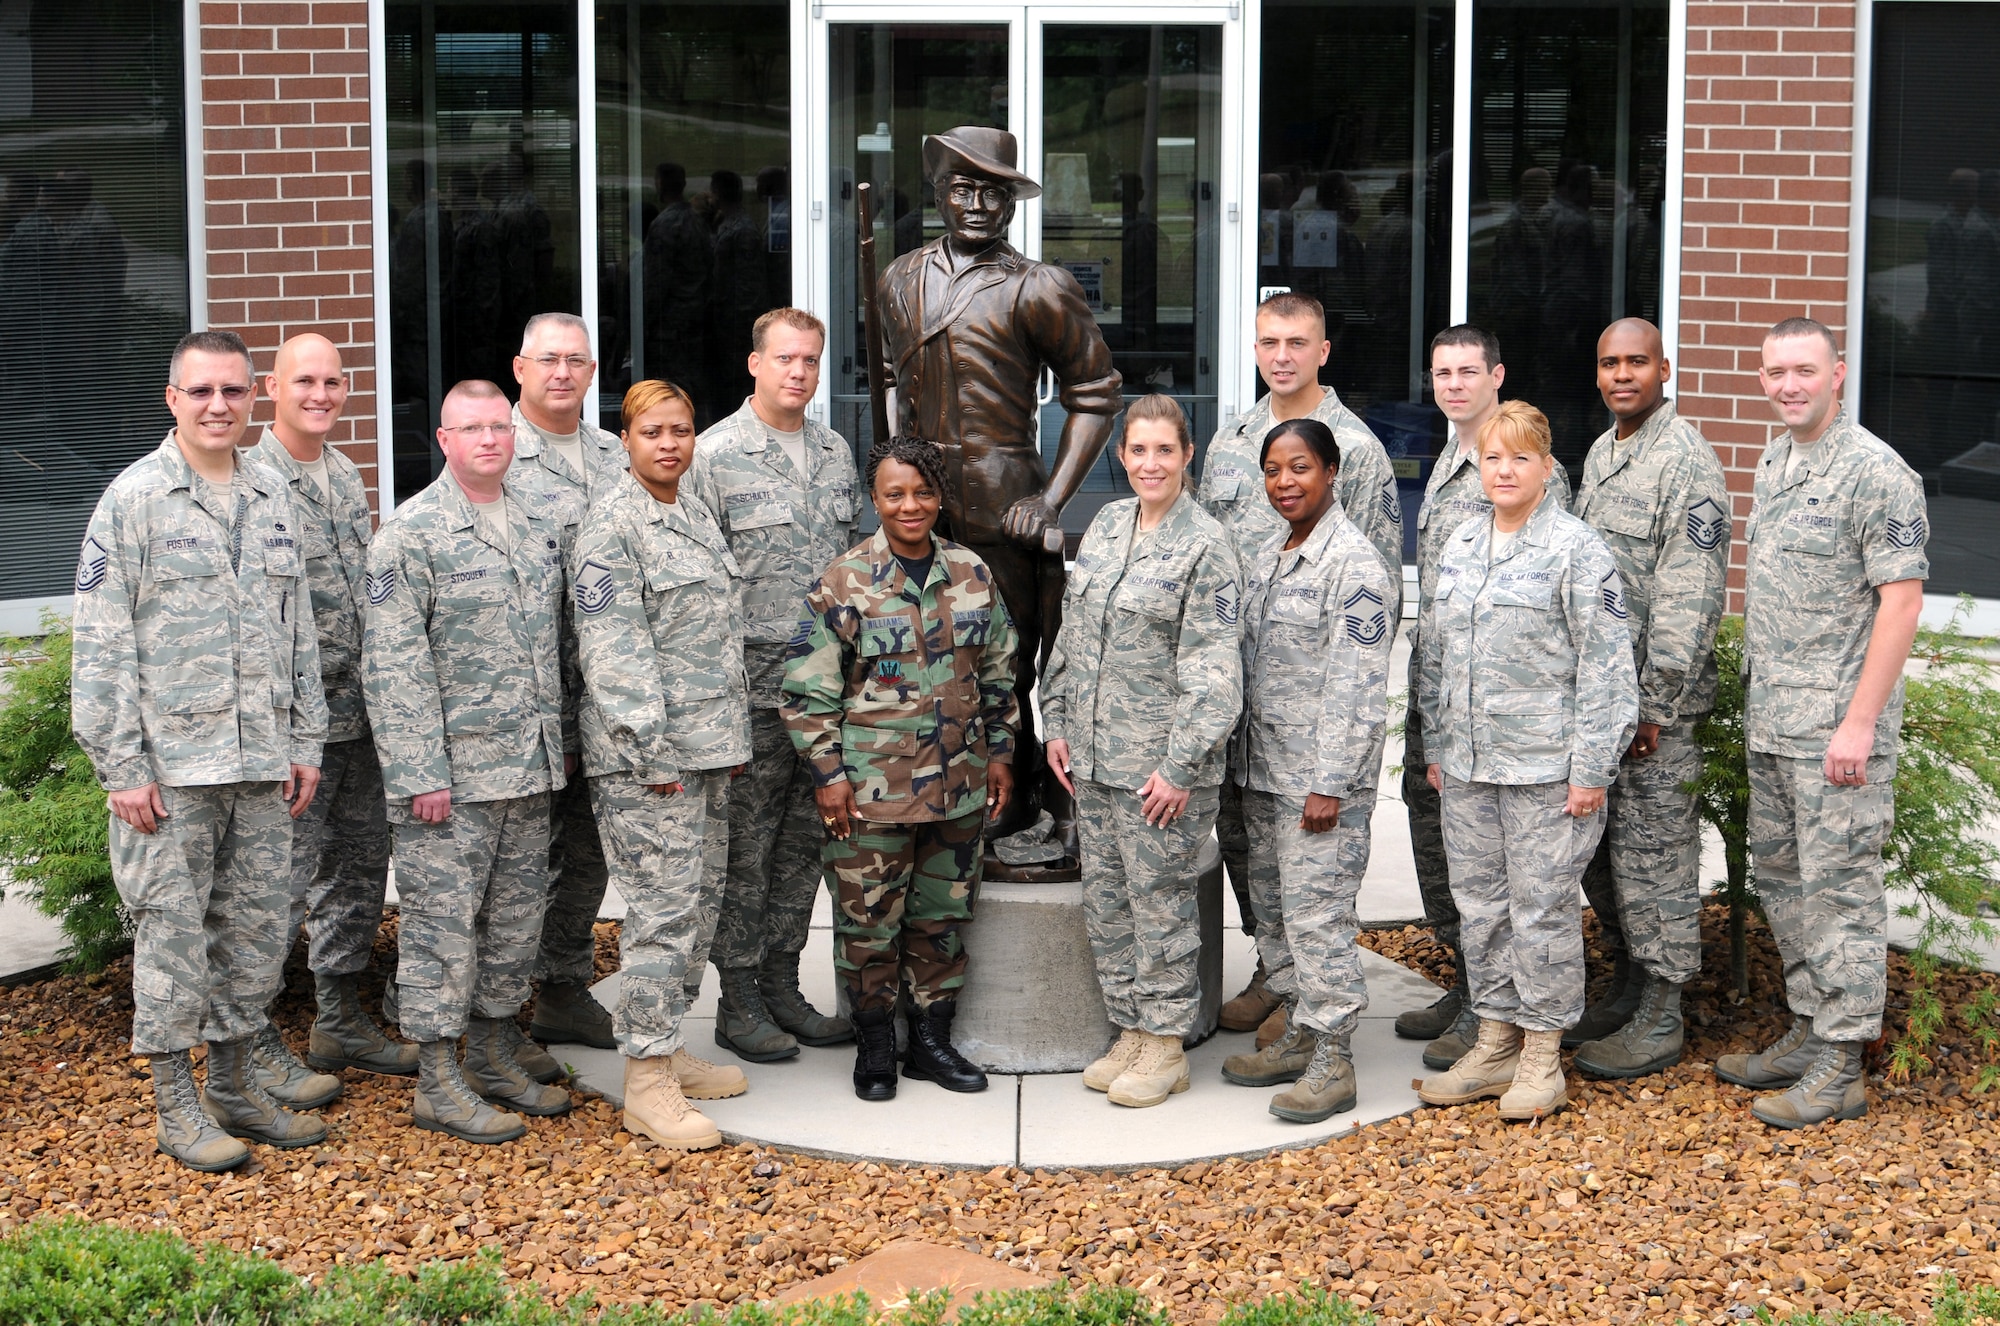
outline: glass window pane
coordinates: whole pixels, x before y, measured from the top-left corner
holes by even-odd
[[[1216,364],[1222,31],[1217,25],[1049,25],[1043,31],[1043,127],[1041,259],[1070,269],[1083,287],[1124,381],[1127,401],[1156,390],[1177,397],[1190,417],[1193,434],[1205,442],[1218,425]],[[1105,502],[1130,492],[1109,445],[1063,516],[1066,527],[1080,531]],[[1066,414],[1053,400],[1041,412],[1041,441],[1045,460],[1053,464]]]
[[[753,387],[745,367],[755,318],[769,309],[791,304],[792,254],[789,7],[785,0],[740,0],[727,6],[689,0],[641,0],[597,7],[600,300],[599,388],[602,426],[617,429],[624,389],[644,377],[666,377],[691,393],[701,428],[735,411]]]
[[[576,10],[569,5],[497,3],[493,0],[389,0],[385,10],[390,203],[391,331],[396,495],[399,502],[419,492],[443,469],[433,432],[444,393],[459,380],[484,377],[515,395],[512,363],[526,319],[541,311],[580,312],[577,182]]]
[[[1444,436],[1444,421],[1426,398],[1428,338],[1448,322],[1451,245],[1450,155],[1453,109],[1453,7],[1428,0],[1385,3],[1267,0],[1263,13],[1258,205],[1260,290],[1281,286],[1316,296],[1326,308],[1332,351],[1320,378],[1368,423],[1396,463],[1404,497],[1409,555],[1415,556],[1415,512],[1430,462]]]
[[[873,182],[878,273],[895,257],[944,234],[929,183],[922,178],[921,148],[924,136],[962,125],[1008,127],[1008,34],[1006,26],[955,23],[849,24],[829,24],[831,66],[830,155],[833,199],[830,204],[830,343],[823,370],[832,392],[832,425],[864,457],[872,440],[859,295],[855,183]]]
[[[1480,0],[1475,12],[1469,318],[1499,336],[1507,369],[1506,395],[1538,405],[1551,420],[1556,457],[1574,469],[1610,420],[1594,384],[1595,341],[1607,322],[1624,315],[1659,318],[1661,211],[1665,174],[1667,7],[1663,0]]]
[[[0,7],[0,333],[9,351],[0,361],[0,527],[0,600],[63,595],[71,589],[77,547],[101,491],[128,463],[158,446],[172,422],[161,396],[173,347],[189,323],[181,3],[158,0],[26,0]]]
[[[2000,154],[2000,116],[1977,88],[1990,86],[2000,53],[2000,3],[1900,3],[1876,5],[1870,137],[1862,406],[1862,423],[1897,449],[1925,480],[1931,523],[1929,592],[2000,597],[2000,380]]]

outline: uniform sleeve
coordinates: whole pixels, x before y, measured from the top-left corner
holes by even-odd
[[[829,786],[846,778],[839,730],[845,707],[845,679],[853,656],[852,634],[857,624],[853,610],[837,603],[823,577],[806,599],[806,612],[790,642],[783,680],[781,710],[795,747],[810,766],[816,786]]]
[[[1380,444],[1365,427],[1356,425],[1343,429],[1341,486],[1343,510],[1381,557],[1390,589],[1389,621],[1400,621],[1403,533],[1400,497],[1392,464]]]
[[[579,708],[584,684],[574,617],[569,601],[573,593],[580,561],[577,555],[577,545],[588,504],[582,498],[560,502],[550,513],[557,534],[563,582],[562,589],[564,601],[557,612],[558,667],[562,692],[560,727],[563,751],[566,756],[581,755]]]
[[[1387,720],[1387,674],[1395,627],[1387,614],[1390,595],[1386,573],[1376,558],[1351,558],[1322,610],[1331,615],[1328,634],[1329,660],[1317,724],[1315,764],[1310,792],[1343,799],[1376,783],[1379,771],[1370,765],[1380,760]]]
[[[712,465],[701,447],[697,445],[694,458],[685,481],[678,496],[691,498],[707,512],[719,530],[723,529]]]
[[[1215,433],[1203,453],[1202,476],[1197,493],[1197,501],[1208,513],[1227,527],[1231,524],[1233,516],[1239,504],[1239,499],[1233,490],[1228,496],[1222,495],[1215,461],[1222,453],[1227,440],[1240,425],[1240,416],[1231,416]]]
[[[644,585],[633,554],[614,522],[589,520],[577,541],[578,565],[589,569],[573,579],[572,601],[582,680],[604,723],[606,735],[638,781],[652,786],[682,781],[667,729],[663,679],[643,598]]]
[[[383,770],[385,796],[400,801],[452,787],[452,775],[445,739],[442,700],[426,627],[434,592],[431,567],[423,549],[402,530],[384,531],[370,549],[362,660],[364,698]]]
[[[1235,555],[1225,537],[1209,544],[1195,567],[1182,613],[1175,657],[1177,699],[1161,775],[1176,788],[1192,788],[1198,770],[1232,733],[1243,705],[1240,604],[1241,582]]]
[[[1044,740],[1072,740],[1067,724],[1071,695],[1073,667],[1070,660],[1068,644],[1075,630],[1075,614],[1071,611],[1066,592],[1061,628],[1050,648],[1046,663],[1037,681],[1037,698]],[[1071,593],[1075,587],[1071,580]]]
[[[1566,466],[1559,460],[1553,460],[1551,474],[1545,486],[1545,491],[1555,496],[1563,510],[1570,511],[1574,500],[1571,482]]]
[[[1928,533],[1927,510],[1920,479],[1908,468],[1884,462],[1876,464],[1862,479],[1855,501],[1861,557],[1870,587],[1907,580],[1926,580],[1929,568],[1925,549]]]
[[[287,624],[291,627],[292,702],[289,712],[289,763],[319,768],[330,722],[321,670],[316,619],[313,612],[311,587],[302,558],[295,597],[296,608]],[[281,521],[296,530],[302,527],[286,487],[277,505]]]
[[[1638,694],[1623,587],[1610,550],[1595,536],[1572,555],[1562,603],[1577,657],[1574,698],[1575,720],[1570,762],[1569,784],[1580,787],[1607,787],[1615,780],[1620,762],[1634,734],[1638,713]]]
[[[1020,727],[1019,703],[1015,690],[1015,661],[1019,643],[1018,633],[996,586],[992,596],[992,622],[987,643],[980,656],[977,680],[986,734],[989,763],[1008,764],[1012,762],[1016,737]]]
[[[1416,654],[1413,660],[1412,675],[1415,692],[1413,700],[1420,727],[1421,747],[1428,763],[1439,763],[1443,656],[1444,652],[1437,625],[1436,598],[1434,593],[1422,601],[1415,639]]]
[[[132,608],[142,571],[136,536],[112,491],[104,493],[88,527],[79,560],[72,620],[71,722],[75,738],[91,760],[100,785],[107,791],[127,791],[156,781],[156,772],[145,750],[138,689],[138,670]]]
[[[1683,457],[1667,480],[1667,490],[1676,496],[1664,519],[1668,527],[1655,565],[1650,613],[1646,631],[1644,667],[1638,678],[1640,720],[1668,727],[1680,719],[1689,693],[1702,683],[1726,603],[1727,566],[1730,544],[1730,506],[1723,472],[1712,454],[1691,453]]]

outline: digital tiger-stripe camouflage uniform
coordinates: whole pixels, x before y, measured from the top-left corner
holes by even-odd
[[[683,499],[663,504],[626,474],[594,502],[576,548],[573,599],[585,689],[579,715],[585,767],[617,886],[628,907],[620,935],[622,981],[614,1013],[621,1055],[636,1060],[670,1057],[683,1047],[682,1020],[698,992],[719,912],[727,866],[730,771],[749,759],[748,704],[739,632],[740,576],[737,562],[703,506]]]
[[[1598,1076],[1638,1077],[1678,1062],[1684,1043],[1679,989],[1700,970],[1700,820],[1691,786],[1703,763],[1693,726],[1714,707],[1717,681],[1713,644],[1726,603],[1730,521],[1726,480],[1714,450],[1668,399],[1626,440],[1611,428],[1591,447],[1572,512],[1601,535],[1620,570],[1637,673],[1640,723],[1659,725],[1657,748],[1645,758],[1624,757],[1607,795],[1607,827],[1599,851],[1615,884],[1612,896],[1590,898],[1601,921],[1610,912],[1646,982],[1637,1007],[1621,1028],[1584,1045],[1575,1059],[1579,1068]]]
[[[1439,561],[1451,535],[1469,519],[1489,517],[1493,507],[1483,491],[1473,437],[1462,437],[1453,432],[1428,479],[1416,521],[1419,615],[1407,632],[1409,653],[1401,792],[1409,822],[1415,866],[1426,921],[1438,942],[1455,951],[1459,949],[1459,916],[1450,883],[1440,809],[1440,794],[1429,786],[1425,771],[1429,762],[1417,700],[1422,611],[1428,607],[1437,585]],[[1438,1038],[1426,1052],[1426,1064],[1444,1068],[1469,1049],[1478,1022],[1465,995],[1464,963],[1458,963],[1455,988],[1431,1008],[1401,1015],[1394,1025],[1398,1035],[1416,1039]],[[1561,460],[1556,460],[1544,491],[1564,508],[1571,498],[1570,480]]]
[[[1604,808],[1582,818],[1567,814],[1568,787],[1609,788],[1635,729],[1638,699],[1625,596],[1613,556],[1600,537],[1545,494],[1524,525],[1496,551],[1492,515],[1463,521],[1440,558],[1421,624],[1418,690],[1424,752],[1443,771],[1443,826],[1472,1008],[1479,1019],[1539,1033],[1560,1033],[1582,1016],[1584,982],[1579,881],[1604,828]]]
[[[1108,1016],[1118,1029],[1183,1040],[1196,1032],[1199,1015],[1197,857],[1213,826],[1228,737],[1241,710],[1240,590],[1235,553],[1227,532],[1188,495],[1182,495],[1151,531],[1139,533],[1137,498],[1110,503],[1090,522],[1067,582],[1061,624],[1039,685],[1045,739],[1067,741],[1077,794],[1087,927]],[[1138,791],[1155,773],[1191,796],[1181,816],[1162,826],[1147,825]]]
[[[1722,1056],[1717,1075],[1742,1085],[1782,1089],[1835,1049],[1855,1060],[1853,1094],[1866,1103],[1858,1078],[1859,1046],[1880,1036],[1886,992],[1886,904],[1883,848],[1892,827],[1904,689],[1900,675],[1876,720],[1873,744],[1859,784],[1829,783],[1823,766],[1829,744],[1854,698],[1880,607],[1878,586],[1928,578],[1926,505],[1920,478],[1891,447],[1861,427],[1843,405],[1793,466],[1796,443],[1787,431],[1772,442],[1758,464],[1745,536],[1748,543],[1744,619],[1745,735],[1750,786],[1749,837],[1759,889],[1779,948],[1794,1028],[1763,1054]],[[1790,1094],[1754,1103],[1761,1118],[1772,1103],[1790,1104]]]
[[[368,724],[361,677],[362,607],[373,523],[364,483],[354,463],[333,446],[323,448],[328,491],[323,491],[268,427],[247,457],[266,466],[288,483],[313,616],[329,723],[317,796],[293,824],[291,859],[292,893],[288,935],[306,925],[318,1010],[306,1058],[313,1067],[331,1072],[347,1067],[401,1075],[414,1071],[414,1052],[387,1039],[360,1008],[357,977],[368,967],[384,913],[389,859],[389,834],[379,760]]]
[[[1390,583],[1391,598],[1386,610],[1391,629],[1400,620],[1404,534],[1401,503],[1393,467],[1384,447],[1363,421],[1342,403],[1334,389],[1322,386],[1323,397],[1305,417],[1323,422],[1334,432],[1341,458],[1336,485],[1338,502],[1352,524],[1378,552]],[[1271,534],[1289,528],[1268,501],[1260,459],[1264,437],[1276,423],[1268,395],[1217,431],[1204,455],[1198,496],[1203,506],[1232,533],[1239,566],[1246,572]],[[1233,774],[1223,782],[1217,822],[1218,842],[1247,934],[1254,932],[1254,912],[1249,898],[1249,845],[1244,826],[1240,788]]]
[[[717,1028],[736,1051],[756,1059],[792,1056],[801,1037],[811,1044],[837,1044],[853,1034],[845,1020],[813,1011],[798,990],[798,969],[820,883],[822,831],[813,799],[811,769],[794,747],[780,710],[786,655],[808,593],[822,572],[853,545],[861,484],[849,446],[835,431],[811,419],[805,420],[803,446],[808,472],[802,475],[747,399],[739,410],[702,433],[684,490],[708,509],[742,568],[744,597],[741,631],[750,692],[752,752],[747,770],[732,782],[728,878],[712,953],[723,986]]]
[[[1242,792],[1258,950],[1270,987],[1287,1005],[1286,1032],[1261,1050],[1225,1059],[1223,1076],[1242,1085],[1262,1086],[1300,1080],[1299,1087],[1273,1099],[1273,1114],[1310,1121],[1350,1107],[1356,1099],[1350,1039],[1369,1000],[1357,951],[1357,896],[1370,856],[1372,819],[1386,730],[1388,657],[1394,640],[1396,595],[1382,557],[1336,505],[1297,548],[1287,549],[1289,525],[1269,535],[1246,574],[1243,639],[1245,704],[1232,758]],[[1309,795],[1338,799],[1337,821],[1324,832],[1308,832],[1302,823]]]
[[[74,586],[71,722],[107,794],[156,784],[167,813],[150,835],[111,815],[108,850],[114,883],[134,925],[132,1050],[153,1058],[156,1088],[178,1081],[185,1098],[162,1104],[160,1146],[186,1161],[226,1151],[222,1164],[241,1163],[240,1147],[211,1147],[184,1129],[204,1126],[186,1053],[197,1044],[241,1046],[270,1031],[267,1008],[279,990],[287,952],[293,819],[280,789],[295,765],[318,767],[328,726],[316,637],[299,556],[296,520],[286,482],[264,466],[241,456],[226,494],[195,474],[172,431],[158,449],[127,467],[102,494],[86,532]]]
[[[967,974],[960,930],[972,915],[981,862],[989,764],[1011,762],[1019,719],[1013,684],[1017,633],[984,563],[966,547],[933,535],[933,561],[924,585],[913,586],[880,530],[833,563],[811,592],[786,664],[784,719],[818,786],[852,784],[859,819],[848,839],[827,841],[823,858],[837,880],[836,965],[856,1011],[891,1010],[903,989],[920,1010],[955,1001]]]
[[[585,777],[575,777],[554,793],[550,851],[550,894],[533,975],[543,984],[531,1033],[541,1040],[580,1040],[597,1048],[610,1048],[608,1020],[587,993],[595,978],[595,925],[610,877]],[[585,472],[580,474],[516,404],[512,410],[517,449],[506,480],[530,504],[561,524],[564,550],[572,548],[586,509],[623,476],[630,461],[618,436],[580,420],[579,439]],[[581,677],[572,671],[564,674],[567,706],[574,712],[582,690]],[[567,638],[575,632],[569,594],[564,592],[561,628]]]
[[[364,693],[383,769],[400,900],[399,1019],[403,1032],[420,1045],[419,1123],[434,1075],[451,1073],[436,1057],[469,1031],[465,1076],[479,1094],[537,1114],[561,1113],[569,1106],[565,1093],[544,1097],[533,1081],[517,1079],[514,1018],[527,999],[549,897],[550,796],[565,785],[564,751],[577,744],[566,717],[560,615],[565,585],[562,536],[574,514],[558,504],[528,499],[510,483],[504,488],[504,545],[490,542],[463,490],[448,471],[385,520],[371,548],[363,652]],[[416,818],[414,797],[449,790],[450,814],[438,824]],[[431,1107],[448,1121],[446,1092]]]

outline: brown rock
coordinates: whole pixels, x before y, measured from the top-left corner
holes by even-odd
[[[860,1289],[877,1305],[898,1302],[918,1293],[936,1289],[947,1289],[956,1303],[964,1303],[979,1291],[1037,1288],[1050,1284],[1050,1277],[1033,1274],[960,1248],[903,1237],[829,1274],[795,1285],[776,1295],[772,1301],[779,1304],[840,1297]]]

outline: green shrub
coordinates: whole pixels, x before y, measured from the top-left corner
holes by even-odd
[[[108,859],[108,810],[90,763],[70,733],[70,631],[66,619],[44,615],[45,635],[38,640],[10,640],[0,644],[6,666],[6,693],[0,700],[0,863],[43,912],[59,920],[69,942],[71,966],[79,970],[100,970],[129,943],[130,925],[118,901]]]
[[[1981,833],[2000,816],[2000,754],[1992,742],[2000,727],[2000,687],[1983,650],[1995,642],[1965,638],[1959,631],[1972,605],[1967,597],[1944,630],[1920,629],[1911,656],[1918,666],[1906,680],[1901,750],[1895,782],[1895,824],[1884,850],[1890,886],[1916,895],[1898,914],[1921,922],[1910,958],[1914,980],[1908,1021],[1891,1049],[1890,1073],[1899,1079],[1931,1069],[1929,1054],[1949,1015],[1936,992],[1941,964],[1979,965],[1973,943],[1992,943],[1997,930],[1985,917],[2000,901],[2000,850]],[[1756,904],[1754,867],[1746,846],[1749,792],[1743,735],[1742,622],[1735,617],[1724,621],[1715,652],[1721,679],[1715,710],[1696,727],[1705,765],[1693,787],[1702,817],[1721,834],[1727,867],[1724,890],[1731,907],[1731,974],[1739,995],[1749,992],[1742,919]],[[1956,1013],[1987,1054],[1979,1088],[2000,1084],[2000,996],[1985,987]]]

